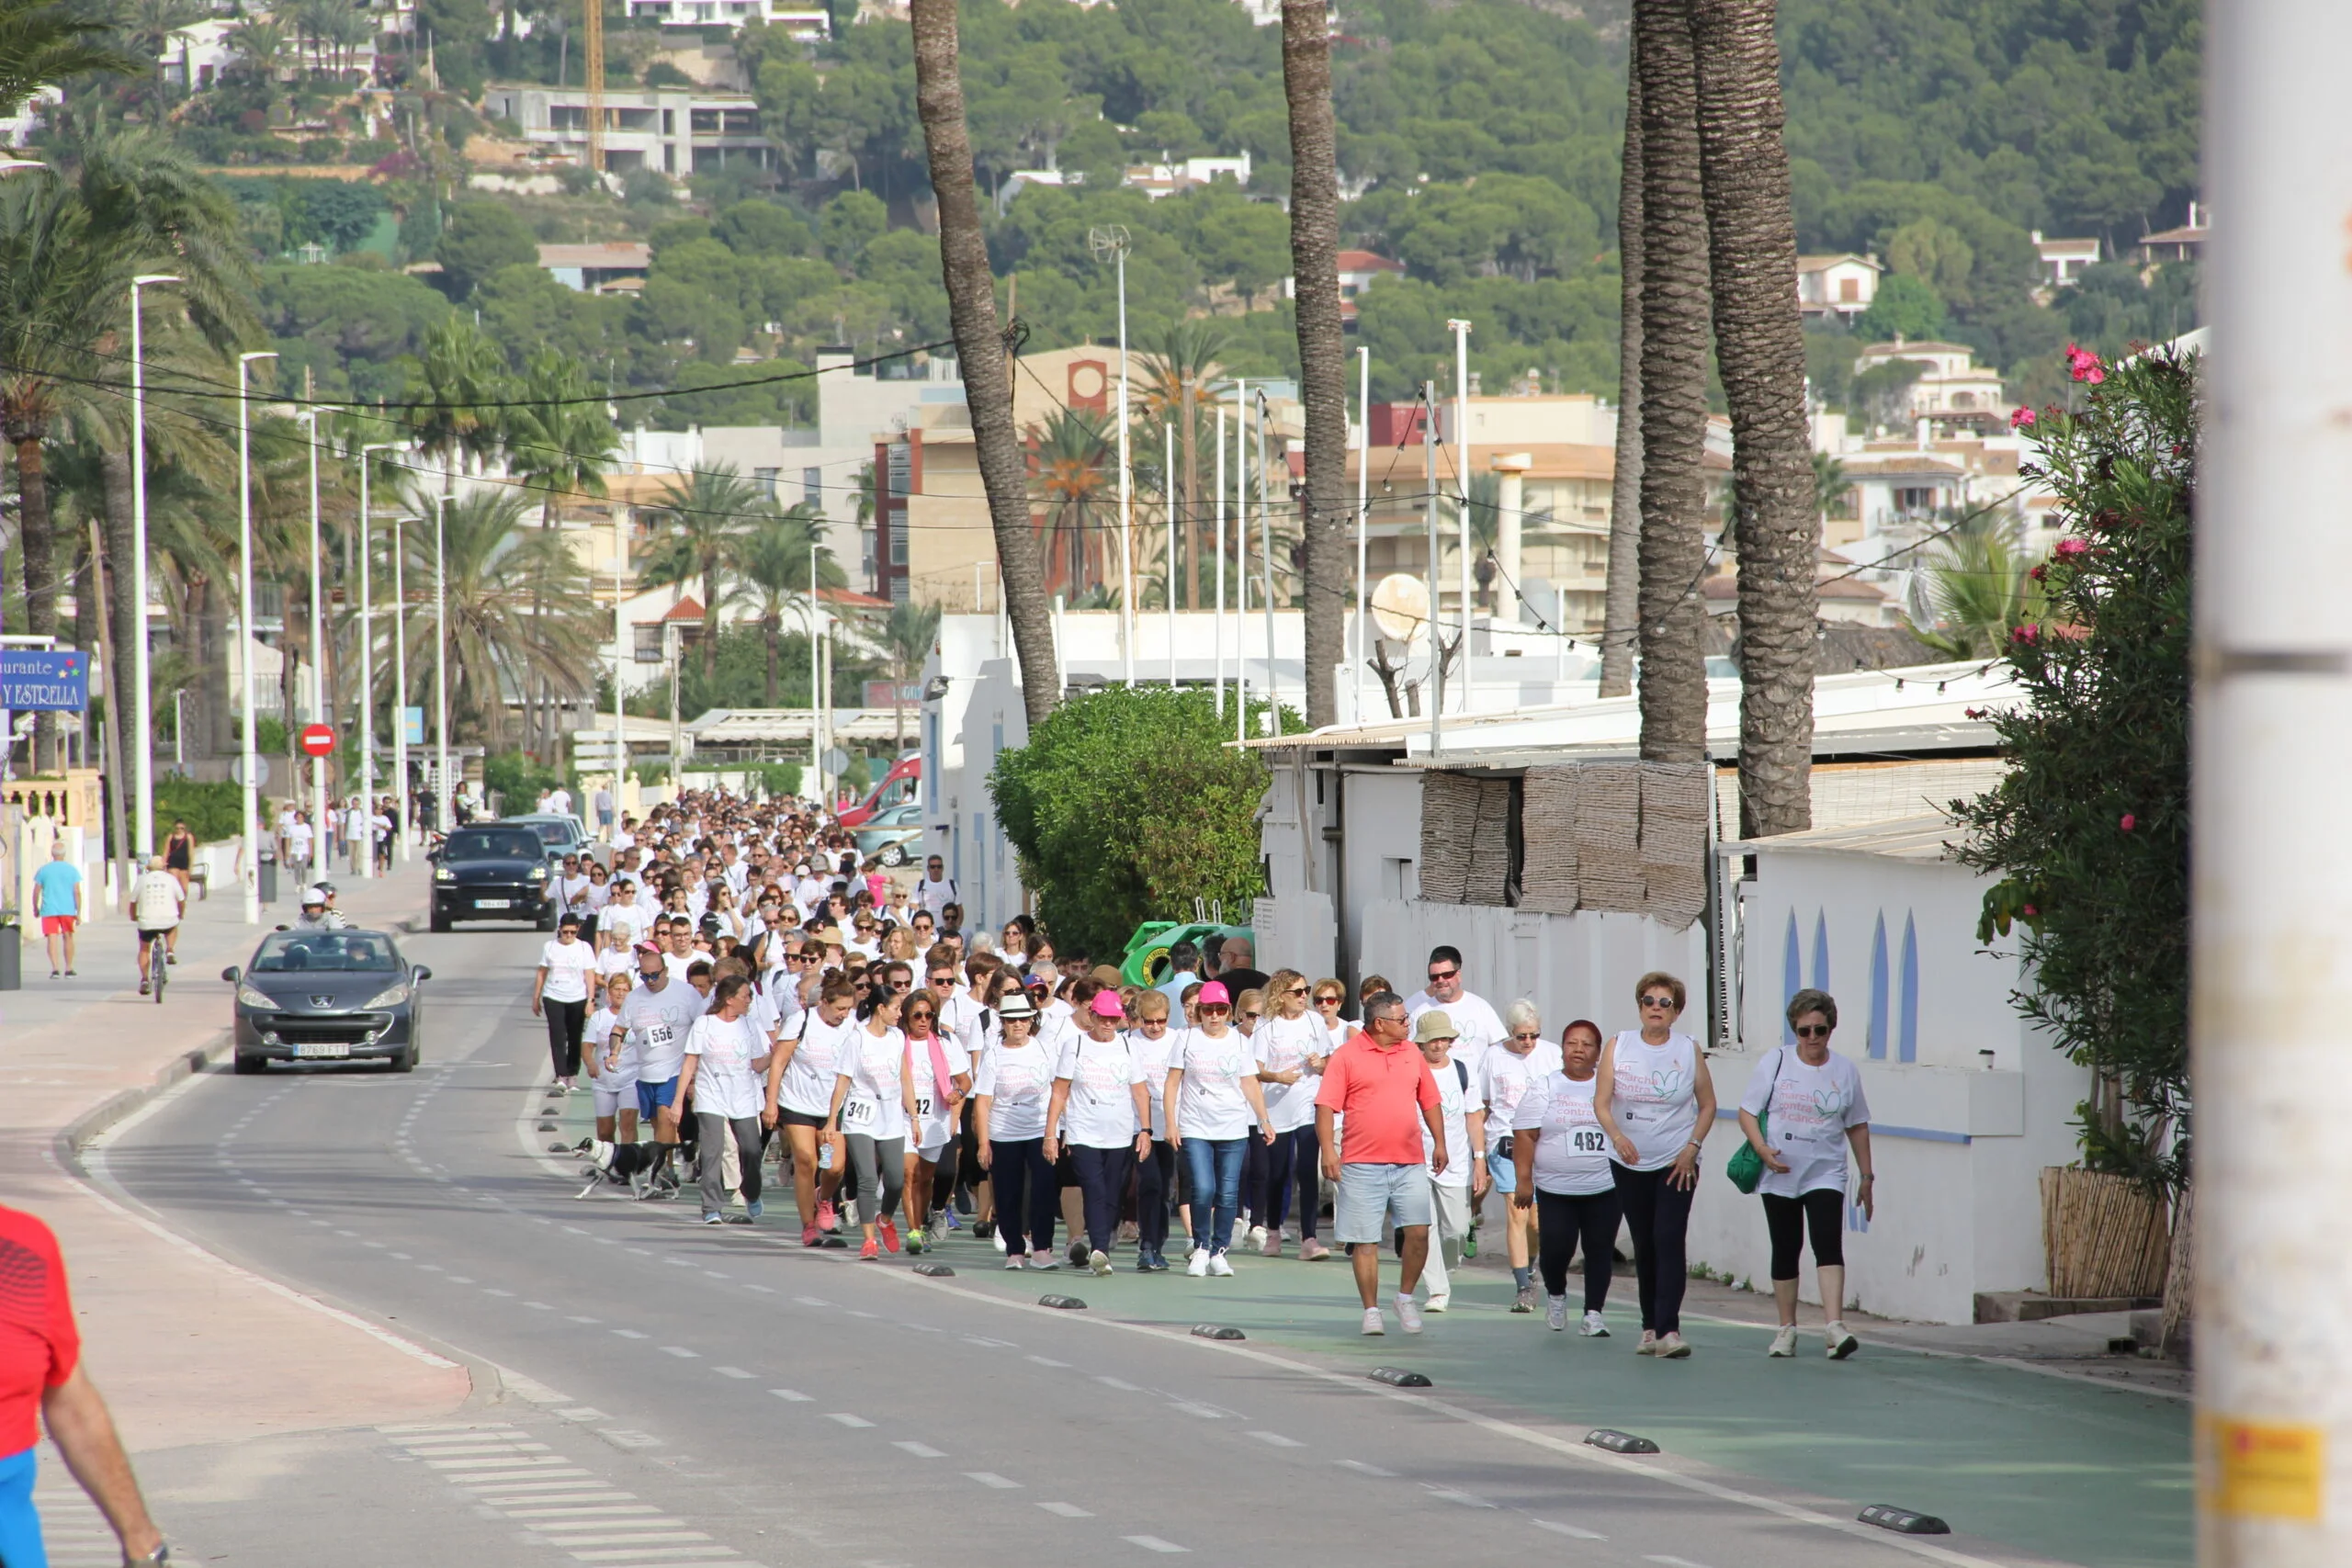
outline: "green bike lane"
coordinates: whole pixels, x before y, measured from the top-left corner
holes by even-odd
[[[1521,1412],[1575,1430],[1606,1426],[1655,1438],[1666,1451],[1744,1475],[1764,1495],[1778,1486],[1822,1497],[1893,1504],[1945,1517],[1956,1531],[2089,1568],[2175,1568],[2194,1559],[2189,1406],[2177,1399],[2002,1367],[1980,1359],[1871,1346],[1843,1364],[1826,1360],[1818,1333],[1808,1331],[1796,1359],[1768,1359],[1769,1327],[1685,1315],[1693,1358],[1666,1362],[1633,1354],[1639,1329],[1631,1278],[1620,1279],[1608,1314],[1613,1337],[1596,1340],[1547,1330],[1542,1314],[1511,1314],[1509,1275],[1476,1266],[1455,1271],[1452,1308],[1415,1337],[1401,1334],[1391,1312],[1386,1337],[1365,1337],[1345,1258],[1306,1263],[1237,1254],[1232,1280],[1135,1274],[1125,1248],[1117,1273],[1006,1271],[992,1247],[964,1233],[926,1259],[955,1266],[957,1284],[1031,1303],[1048,1292],[1080,1297],[1090,1314],[1181,1329],[1209,1323],[1241,1329],[1250,1344],[1345,1371],[1399,1366],[1429,1376],[1436,1394],[1504,1416]],[[1393,1258],[1384,1269],[1384,1303],[1396,1280]]]
[[[1479,1263],[1454,1271],[1453,1306],[1417,1337],[1402,1335],[1391,1311],[1385,1337],[1363,1337],[1351,1274],[1343,1256],[1312,1263],[1236,1251],[1233,1279],[1134,1273],[1132,1247],[1120,1248],[1115,1272],[1005,1270],[992,1244],[972,1238],[967,1226],[924,1258],[888,1257],[874,1267],[904,1269],[918,1260],[953,1266],[957,1286],[1030,1304],[1047,1292],[1080,1297],[1091,1315],[1178,1330],[1210,1323],[1241,1329],[1249,1344],[1345,1373],[1403,1366],[1430,1377],[1433,1393],[1506,1418],[1523,1414],[1575,1432],[1605,1426],[1653,1438],[1665,1450],[1746,1478],[1747,1489],[1901,1506],[1942,1517],[1959,1532],[2084,1568],[2185,1568],[2195,1561],[2190,1406],[2174,1397],[2014,1369],[1971,1356],[1928,1354],[1865,1340],[1862,1353],[1841,1364],[1826,1360],[1812,1307],[1797,1358],[1768,1359],[1769,1327],[1686,1310],[1684,1330],[1696,1353],[1682,1362],[1637,1357],[1633,1279],[1614,1281],[1606,1340],[1548,1331],[1542,1314],[1511,1314],[1509,1273]],[[589,1096],[574,1095],[556,1115],[567,1142],[589,1132]],[[779,1245],[793,1245],[788,1190],[763,1229]],[[1396,1262],[1384,1258],[1383,1303],[1394,1291]]]

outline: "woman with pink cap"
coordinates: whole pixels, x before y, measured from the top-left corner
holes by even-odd
[[[1252,1125],[1268,1143],[1274,1134],[1258,1079],[1259,1068],[1252,1042],[1231,1026],[1232,998],[1222,982],[1210,981],[1200,989],[1193,1007],[1199,1022],[1172,1052],[1165,1092],[1168,1141],[1183,1157],[1191,1184],[1193,1250],[1186,1271],[1193,1277],[1230,1277],[1234,1272],[1227,1257],[1238,1211],[1246,1139]]]
[[[1145,1066],[1122,1032],[1126,1010],[1119,991],[1084,980],[1075,983],[1073,994],[1089,990],[1075,1017],[1078,1027],[1064,1036],[1048,1110],[1043,1153],[1048,1163],[1057,1160],[1062,1145],[1069,1146],[1081,1194],[1084,1226],[1090,1249],[1085,1265],[1099,1276],[1112,1272],[1109,1254],[1115,1240],[1122,1201],[1136,1161],[1148,1156],[1150,1146],[1148,1098]]]

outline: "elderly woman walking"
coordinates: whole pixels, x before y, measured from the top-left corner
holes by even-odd
[[[1860,1181],[1858,1201],[1866,1218],[1875,1214],[1868,1101],[1856,1064],[1828,1048],[1838,1018],[1836,1000],[1824,991],[1807,988],[1792,997],[1786,1015],[1797,1042],[1759,1064],[1741,1101],[1741,1129],[1766,1168],[1758,1184],[1771,1240],[1770,1271],[1780,1325],[1767,1354],[1781,1359],[1795,1354],[1801,1248],[1809,1230],[1820,1291],[1828,1359],[1843,1360],[1860,1347],[1842,1321],[1846,1269],[1842,1253],[1843,1212],[1849,1190],[1848,1149]]]

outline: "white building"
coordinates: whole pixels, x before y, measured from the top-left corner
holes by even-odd
[[[1879,279],[1884,269],[1875,257],[1843,254],[1829,255],[1802,255],[1797,258],[1800,312],[1814,316],[1840,316],[1850,319],[1868,310],[1874,299]]]
[[[665,27],[740,28],[752,19],[783,29],[797,42],[825,42],[831,38],[831,15],[825,8],[789,4],[785,0],[627,0],[628,17],[633,22],[651,21]]]
[[[2036,249],[2044,284],[2052,288],[2069,287],[2077,282],[2082,271],[2099,263],[2102,257],[2102,243],[2098,237],[2048,239],[2040,230],[2031,231],[2031,241]]]
[[[1209,184],[1221,177],[1247,188],[1251,174],[1251,157],[1246,150],[1235,157],[1200,157],[1133,166],[1125,169],[1122,185],[1139,190],[1152,200]]]
[[[1867,344],[1854,361],[1855,375],[1897,361],[1917,362],[1924,369],[1908,389],[1904,417],[1991,433],[2007,429],[2009,409],[2000,375],[1993,368],[1974,366],[1972,348],[1964,344],[1928,340],[1909,343],[1898,336],[1894,342]]]
[[[604,96],[608,120],[604,141],[606,170],[619,174],[645,168],[680,178],[741,162],[766,169],[774,164],[776,152],[763,129],[756,101],[750,94],[699,88],[608,89]],[[530,85],[493,85],[484,91],[484,111],[492,118],[510,118],[522,128],[524,140],[545,155],[584,164],[588,147],[588,110],[585,86],[551,87]]]

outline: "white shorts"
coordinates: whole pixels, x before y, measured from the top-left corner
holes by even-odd
[[[592,1081],[594,1112],[598,1118],[613,1117],[624,1107],[634,1110],[638,1104],[635,1081],[620,1082],[605,1078],[598,1078]]]
[[[920,1159],[926,1164],[935,1166],[951,1140],[943,1137],[938,1143],[919,1146],[915,1152]]]

